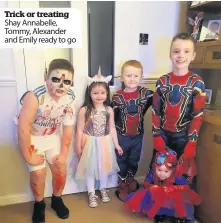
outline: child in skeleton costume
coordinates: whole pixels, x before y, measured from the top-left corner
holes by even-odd
[[[51,206],[55,211],[59,218],[64,219],[69,217],[69,210],[64,204],[61,197],[66,180],[66,162],[73,134],[74,116],[74,93],[70,88],[73,82],[74,67],[66,60],[62,59],[55,59],[50,63],[48,71],[46,74],[46,83],[31,91],[28,91],[22,96],[21,101],[22,107],[18,119],[18,140],[21,153],[28,166],[30,173],[31,188],[35,199],[34,209],[32,219],[33,223],[40,223],[45,222],[45,209],[46,205],[44,201],[44,192],[46,172],[46,161],[47,161],[51,170],[52,174],[53,193],[52,197]],[[62,123],[63,125],[63,134],[61,138],[60,134],[60,128]]]
[[[115,147],[119,155],[122,155],[122,150],[118,143],[117,135],[114,120],[114,114],[112,108],[108,106],[110,99],[108,82],[111,80],[111,76],[103,77],[99,69],[99,73],[92,78],[88,77],[88,86],[86,92],[84,104],[80,110],[78,118],[75,149],[80,159],[79,164],[78,164],[75,176],[76,180],[81,181],[86,181],[89,199],[89,207],[97,207],[97,197],[95,194],[95,181],[99,181],[99,187],[101,195],[101,200],[104,202],[109,202],[110,200],[106,190],[108,179],[110,175],[118,172],[119,168],[116,160]]]
[[[137,182],[134,178],[137,171],[141,153],[144,129],[143,124],[144,116],[148,108],[152,105],[152,101],[153,91],[144,87],[139,86],[143,73],[143,68],[140,62],[135,60],[131,60],[124,63],[122,67],[121,74],[121,80],[123,83],[124,87],[118,91],[113,95],[112,101],[112,105],[115,115],[115,120],[119,143],[122,148],[124,152],[122,156],[117,155],[117,159],[120,170],[118,174],[120,179],[119,188],[116,192],[116,196],[122,201],[126,195],[136,190],[139,186]]]
[[[188,183],[184,177],[176,175],[176,169],[177,163],[176,152],[172,150],[167,150],[167,153],[157,153],[155,159],[153,167],[146,178],[144,185],[145,189],[141,189],[127,196],[125,200],[125,207],[129,210],[133,212],[144,213],[149,217],[154,219],[156,223],[159,223],[164,221],[165,216],[169,216],[173,217],[173,223],[194,223],[194,205],[200,205],[200,198],[198,194],[188,186]]]

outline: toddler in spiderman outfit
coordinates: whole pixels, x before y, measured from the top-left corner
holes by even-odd
[[[154,161],[152,170],[149,173],[144,182],[145,189],[141,189],[128,195],[125,199],[125,203],[124,204],[127,210],[134,212],[146,214],[149,218],[154,219],[155,223],[160,223],[164,222],[166,216],[172,217],[174,223],[194,223],[194,205],[200,205],[200,198],[198,194],[193,190],[189,186],[184,176],[177,176],[177,163],[176,152],[172,150],[168,149],[166,153],[157,153]]]
[[[173,72],[167,74],[160,77],[156,84],[156,90],[153,96],[152,116],[153,128],[153,141],[155,150],[154,151],[152,162],[157,151],[160,152],[165,152],[166,146],[176,151],[178,160],[179,158],[180,167],[178,171],[180,175],[185,175],[191,187],[195,186],[194,180],[196,175],[196,169],[194,159],[196,155],[196,145],[203,117],[203,108],[204,110],[206,96],[204,83],[201,77],[189,70],[190,63],[194,60],[196,55],[195,48],[195,42],[192,36],[186,33],[180,33],[173,38],[170,51],[170,57],[174,67]]]
[[[141,80],[143,75],[143,68],[140,62],[135,60],[129,60],[123,64],[121,71],[121,79],[123,87],[113,95],[112,102],[112,106],[114,111],[115,119],[115,123],[118,135],[119,144],[123,150],[123,154],[121,155],[117,154],[117,160],[120,170],[118,174],[119,178],[119,188],[116,192],[116,195],[122,202],[126,195],[138,189],[139,185],[134,178],[138,168],[138,161],[139,163],[142,147],[143,135],[144,131],[143,122],[144,116],[147,110],[152,104],[152,99],[153,91],[144,87],[139,86]]]

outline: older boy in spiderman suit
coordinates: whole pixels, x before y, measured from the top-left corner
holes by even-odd
[[[203,111],[205,104],[205,86],[201,77],[189,71],[188,67],[190,63],[195,57],[195,43],[191,36],[185,33],[180,33],[173,38],[171,48],[170,56],[174,66],[174,71],[159,78],[156,84],[156,91],[153,97],[152,116],[153,120],[153,141],[155,150],[153,158],[154,158],[156,151],[165,152],[166,146],[176,151],[179,161],[183,163],[178,171],[178,174],[185,175],[188,179],[191,186],[193,178],[196,174],[196,169],[194,161],[194,157],[196,156],[196,145],[203,116]]]

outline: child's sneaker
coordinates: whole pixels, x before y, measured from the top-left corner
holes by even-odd
[[[98,198],[95,194],[95,192],[91,192],[87,195],[89,195],[89,207],[93,208],[98,206],[97,199]]]
[[[110,199],[107,193],[108,191],[106,189],[102,189],[100,190],[101,196],[102,203],[103,201],[105,203],[110,201]]]
[[[54,210],[59,218],[64,219],[68,218],[69,216],[69,209],[65,206],[61,197],[59,197],[52,195],[51,208],[54,209]]]
[[[32,218],[32,222],[35,223],[44,223],[45,221],[45,209],[46,205],[44,201],[45,200],[43,200],[39,202],[35,202],[34,207],[33,215]]]

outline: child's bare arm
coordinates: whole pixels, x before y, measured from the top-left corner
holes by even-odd
[[[75,150],[77,154],[78,155],[80,156],[82,152],[82,147],[81,145],[83,133],[85,123],[85,119],[86,109],[84,106],[83,108],[81,108],[78,115],[77,124],[76,138],[75,145]]]
[[[68,125],[70,126],[63,126],[63,133],[61,145],[61,155],[63,155],[66,159],[69,151],[70,145],[72,141],[73,133],[74,126],[72,125]]]
[[[74,100],[66,109],[66,113],[63,119],[63,131],[61,143],[61,151],[60,155],[61,153],[66,159],[69,151],[70,145],[71,144],[74,132],[74,126],[75,118],[74,114],[75,109]]]
[[[38,165],[43,164],[45,158],[41,155],[37,155],[35,150],[39,148],[33,148],[33,146],[31,146],[31,130],[38,107],[38,101],[36,97],[33,93],[29,92],[24,96],[23,100],[23,104],[20,113],[18,121],[18,141],[20,150],[23,157],[26,162],[32,165]]]
[[[108,111],[110,116],[109,119],[109,125],[110,133],[112,137],[115,147],[120,155],[123,154],[123,151],[119,144],[118,140],[117,133],[114,120],[114,113],[112,108],[110,107],[108,107]]]

